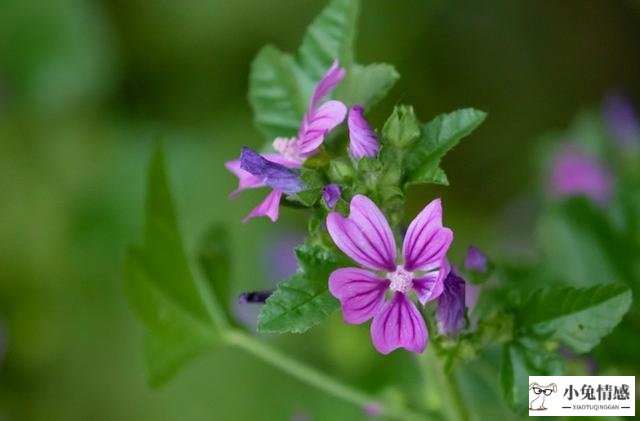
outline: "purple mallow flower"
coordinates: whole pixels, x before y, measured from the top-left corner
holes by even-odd
[[[440,296],[443,286],[443,279],[446,274],[445,256],[453,237],[452,231],[442,226],[442,214],[441,201],[437,199],[428,204],[410,224],[403,242],[402,252],[403,262],[398,265],[396,261],[397,252],[395,240],[388,222],[377,206],[368,198],[362,195],[355,195],[350,204],[350,215],[346,218],[334,211],[327,216],[327,228],[335,244],[348,256],[367,269],[352,267],[337,269],[329,276],[329,290],[341,303],[344,319],[347,323],[360,324],[372,319],[371,334],[374,347],[383,355],[401,347],[412,352],[421,353],[426,348],[428,333],[424,320],[408,294],[413,291],[422,305]],[[392,294],[389,300],[385,299],[388,291]],[[386,273],[382,277],[377,272]]]
[[[364,157],[375,157],[379,149],[379,142],[376,134],[370,126],[364,116],[364,110],[362,106],[358,105],[354,105],[349,111],[348,119],[349,137],[349,154],[355,159],[360,159]]]
[[[437,308],[436,315],[438,330],[441,334],[452,335],[456,334],[464,327],[465,321],[464,317],[465,303],[465,282],[452,268],[449,272],[444,281],[443,290],[437,300]]]
[[[323,198],[325,202],[330,209],[334,209],[335,205],[341,196],[341,192],[340,187],[336,184],[327,184],[322,190]]]
[[[274,148],[278,153],[261,154],[268,161],[291,169],[301,167],[306,158],[314,154],[322,143],[326,134],[342,122],[347,114],[346,106],[338,101],[328,101],[320,105],[321,100],[330,93],[345,76],[345,71],[336,60],[315,87],[309,106],[299,129],[297,137],[293,138],[276,138],[273,143]],[[276,180],[268,179],[272,184],[266,183],[264,174],[257,176],[243,168],[241,159],[225,162],[226,168],[239,178],[238,188],[230,195],[234,197],[245,189],[271,186],[274,190],[242,221],[245,222],[254,217],[267,216],[274,222],[278,219],[280,201],[283,193],[288,194],[288,192],[274,188],[272,183],[281,187],[283,182],[285,189],[293,186],[291,179],[287,180],[276,177]],[[252,163],[245,162],[245,166],[252,167]]]
[[[640,146],[640,123],[633,107],[629,100],[623,96],[618,94],[611,94],[604,100],[603,113],[606,125],[611,133],[621,146],[626,147],[634,145]]]
[[[471,271],[483,273],[487,271],[488,267],[488,258],[481,250],[474,246],[470,246],[467,251],[464,264],[466,270]]]
[[[268,160],[263,157],[248,147],[243,147],[240,159],[240,168],[258,178],[261,183],[274,189],[286,194],[295,194],[302,190],[303,184],[299,174],[283,165]]]
[[[272,188],[272,192],[268,194],[264,201],[251,211],[248,216],[243,219],[243,224],[253,217],[266,215],[273,221],[278,220],[279,210],[279,205],[282,194],[294,194],[302,190],[303,184],[298,173],[281,164],[266,159],[249,148],[243,147],[240,160],[240,169],[254,177],[259,185],[264,186],[268,186]]]
[[[342,80],[346,73],[345,69],[341,68],[337,59],[316,86],[296,137],[292,138],[277,137],[273,143],[273,148],[283,156],[301,163],[309,156],[313,155],[322,143],[326,134],[344,121],[347,111],[346,106],[340,101],[331,100],[319,105],[320,101],[329,94]]]
[[[569,146],[557,153],[554,159],[549,182],[552,195],[562,198],[578,195],[585,195],[597,204],[606,204],[611,197],[613,185],[613,181],[609,170],[599,161],[595,158],[584,153],[572,146]]]

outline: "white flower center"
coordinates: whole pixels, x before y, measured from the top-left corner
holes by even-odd
[[[300,160],[299,152],[297,145],[297,141],[296,137],[290,138],[277,137],[273,142],[273,148],[283,156],[291,160]]]
[[[414,277],[413,272],[406,271],[402,265],[398,265],[395,271],[387,273],[387,277],[391,282],[389,287],[392,291],[396,291],[404,293],[408,292],[412,286],[412,281]]]

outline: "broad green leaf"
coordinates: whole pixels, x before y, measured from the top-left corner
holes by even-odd
[[[353,61],[353,49],[358,11],[358,0],[333,0],[308,27],[298,51],[297,60],[304,72],[314,83],[320,79],[336,58],[344,66],[350,66]]]
[[[349,264],[345,258],[318,246],[305,246],[299,247],[296,251],[299,267],[299,272],[280,284],[275,292],[267,301],[258,318],[258,330],[262,332],[277,333],[303,333],[323,320],[339,308],[339,302],[328,292],[328,279],[331,272],[339,267],[343,267]]]
[[[149,169],[143,239],[142,245],[131,247],[127,254],[124,277],[130,302],[147,329],[146,352],[149,382],[153,385],[160,385],[170,378],[190,358],[209,349],[220,341],[220,327],[216,324],[201,297],[200,289],[191,272],[183,246],[165,171],[162,151],[159,147],[153,156]]]
[[[264,46],[252,62],[249,80],[249,100],[253,109],[255,123],[269,142],[279,136],[291,137],[296,135],[306,104],[296,76],[295,63],[291,57],[281,52],[272,46]]]
[[[201,269],[204,274],[210,290],[225,315],[218,316],[227,320],[232,320],[233,318],[231,311],[232,294],[230,274],[230,242],[228,231],[222,226],[217,225],[211,227],[206,231],[199,244],[197,252],[199,264]]]
[[[524,415],[528,410],[528,375],[557,375],[561,373],[562,367],[562,360],[558,353],[547,350],[542,343],[528,339],[523,339],[503,345],[499,377],[500,385],[504,399],[514,412]]]
[[[600,211],[585,198],[581,197],[568,200],[549,207],[539,220],[537,229],[538,239],[546,264],[545,269],[558,278],[577,286],[586,286],[606,282],[622,281],[630,284],[634,283],[631,265],[634,259],[629,253],[632,248],[625,244]]]
[[[402,148],[407,146],[417,139],[421,135],[420,124],[411,106],[400,105],[395,107],[392,113],[385,123],[382,130],[382,138],[383,142]]]
[[[348,71],[342,83],[337,87],[336,97],[349,105],[354,104],[359,104],[368,109],[383,99],[400,77],[399,73],[392,65],[384,63],[376,63],[367,65],[354,64],[347,69]]]
[[[609,284],[585,288],[560,287],[543,289],[533,293],[531,297],[523,304],[517,318],[519,327],[527,333],[541,338],[557,340],[567,345],[577,352],[582,353],[588,352],[594,347],[619,324],[631,304],[631,292],[627,286],[620,284]]]
[[[407,173],[406,184],[422,183],[441,182],[447,177],[442,178],[444,173],[439,169],[440,160],[446,153],[459,143],[461,139],[467,136],[481,124],[486,117],[486,113],[473,109],[461,109],[448,114],[442,114],[423,126],[421,136],[408,153],[406,163]]]

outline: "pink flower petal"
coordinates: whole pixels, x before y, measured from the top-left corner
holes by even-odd
[[[282,155],[278,153],[262,153],[261,156],[268,160],[287,167],[290,168],[300,168],[302,165],[302,163],[294,159]]]
[[[249,220],[255,217],[263,216],[267,216],[274,222],[278,219],[279,213],[279,206],[282,193],[276,190],[272,190],[266,198],[244,218],[242,222],[245,223]]]
[[[423,305],[437,298],[441,295],[444,287],[444,280],[448,273],[448,266],[443,262],[439,269],[425,274],[412,280],[412,286],[418,298],[419,302]]]
[[[368,123],[363,114],[364,110],[362,106],[358,105],[354,105],[349,111],[348,119],[349,135],[350,140],[349,145],[349,154],[355,159],[360,159],[364,157],[375,157],[379,149],[379,144],[377,136]]]
[[[440,199],[435,199],[427,205],[411,223],[407,231],[403,244],[404,268],[409,271],[424,270],[428,270],[436,268],[445,255],[453,239],[453,234],[450,229],[442,227],[442,211]]]
[[[374,273],[358,268],[342,268],[332,272],[329,278],[329,291],[341,302],[344,320],[348,323],[355,324],[359,324],[368,320],[378,313],[384,302],[384,297],[390,281],[377,277]]]
[[[340,67],[338,60],[335,60],[327,71],[316,85],[309,105],[309,110],[314,110],[317,106],[321,99],[330,94],[337,85],[342,81],[346,74],[346,70]]]
[[[350,206],[350,214],[348,218],[343,217],[338,213],[332,211],[327,218],[327,229],[335,244],[347,255],[355,261],[366,267],[376,270],[382,270],[390,272],[395,271],[396,245],[391,229],[385,217],[375,204],[368,198],[362,195],[355,195],[352,200]]]
[[[298,152],[301,156],[307,156],[313,153],[322,143],[326,134],[340,124],[345,118],[347,111],[346,105],[339,101],[327,101],[318,108],[309,110],[305,116],[298,136],[298,140],[297,144]]]
[[[374,347],[382,354],[387,354],[396,349],[401,347],[411,352],[422,353],[426,347],[428,336],[426,325],[422,316],[419,312],[414,304],[402,292],[396,292],[391,300],[386,303],[378,314],[374,316],[371,326],[371,334]]]
[[[237,189],[233,191],[230,195],[230,197],[235,197],[242,191],[247,189],[261,187],[265,185],[260,178],[255,176],[244,170],[240,168],[240,159],[225,162],[225,167],[231,172],[238,177],[239,183]]]

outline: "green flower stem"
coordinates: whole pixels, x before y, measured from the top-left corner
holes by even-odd
[[[467,411],[455,377],[451,374],[446,373],[441,361],[437,357],[433,348],[429,347],[418,359],[420,365],[425,379],[426,388],[425,392],[427,401],[427,406],[432,410],[439,410],[449,421],[464,421],[469,419]]]
[[[373,404],[379,405],[381,415],[391,419],[406,420],[423,420],[428,416],[417,414],[403,408],[389,407],[378,400],[331,377],[280,352],[244,332],[231,328],[226,334],[226,339],[229,344],[242,349],[303,382],[338,398],[351,403],[363,409],[368,405]]]

